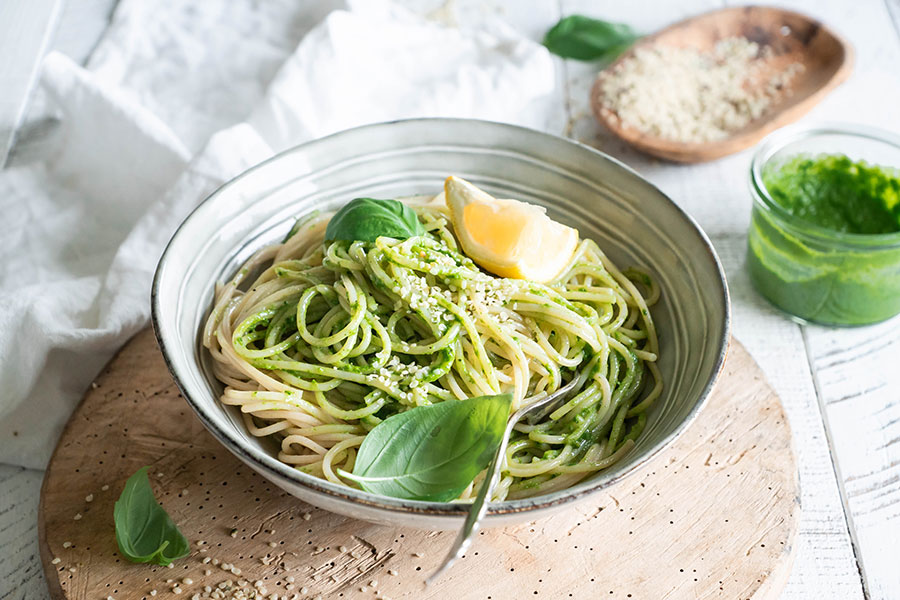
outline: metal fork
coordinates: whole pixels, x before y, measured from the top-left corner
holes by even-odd
[[[583,365],[570,382],[546,397],[519,409],[509,419],[502,439],[488,467],[487,473],[478,493],[469,510],[466,520],[442,564],[426,581],[426,585],[430,584],[442,575],[470,546],[474,535],[480,527],[480,522],[487,509],[487,502],[498,482],[502,458],[505,452],[512,429],[518,422],[524,419],[531,424],[539,421],[555,410],[567,400],[572,391],[581,388],[588,376],[589,368]]]

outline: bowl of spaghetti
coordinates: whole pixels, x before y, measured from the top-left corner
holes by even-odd
[[[506,124],[454,119],[416,119],[354,128],[283,152],[222,186],[184,221],[161,258],[152,288],[152,321],[160,346],[178,386],[205,427],[238,458],[292,495],[327,510],[376,522],[435,529],[457,528],[482,480],[486,451],[511,413],[547,397],[579,377],[577,388],[550,412],[513,427],[485,520],[488,526],[531,520],[616,483],[676,438],[700,411],[723,364],[729,336],[729,301],[723,270],[701,228],[659,190],[617,160],[569,140]],[[558,267],[537,280],[512,265],[484,262],[442,190],[448,175],[461,175],[487,197],[518,199],[513,208],[569,235],[562,251],[537,230],[528,240],[532,256],[557,259]],[[484,243],[496,248],[521,213],[479,213],[469,226],[478,231],[497,218]]]

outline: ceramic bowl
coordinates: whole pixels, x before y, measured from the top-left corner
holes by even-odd
[[[239,459],[290,494],[323,509],[374,522],[435,530],[459,527],[467,508],[465,504],[418,502],[379,496],[339,486],[298,471],[276,460],[274,448],[247,432],[237,411],[218,403],[221,384],[212,376],[206,352],[199,342],[200,332],[211,307],[215,283],[229,278],[256,249],[283,238],[295,217],[316,209],[333,210],[357,196],[392,197],[438,192],[446,175],[457,174],[499,197],[511,197],[546,206],[550,217],[579,229],[581,236],[593,238],[618,266],[638,265],[650,270],[661,287],[661,301],[651,310],[659,332],[661,369],[666,389],[649,413],[647,426],[633,450],[614,466],[568,489],[533,498],[492,503],[484,522],[486,527],[533,520],[616,483],[666,446],[693,420],[707,399],[723,364],[729,338],[730,305],[723,270],[709,240],[693,220],[656,187],[613,158],[572,141],[520,127],[476,120],[416,119],[365,126],[339,133],[288,150],[236,177],[205,200],[179,227],[159,262],[152,289],[152,322],[162,351],[181,392],[206,428]]]

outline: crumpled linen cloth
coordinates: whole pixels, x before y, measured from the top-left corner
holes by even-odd
[[[366,123],[416,116],[476,117],[539,127],[555,83],[554,64],[545,48],[495,21],[478,30],[462,30],[426,20],[384,0],[297,2],[292,0],[191,2],[187,0],[121,1],[110,26],[84,69],[59,53],[44,59],[40,84],[41,101],[58,121],[50,151],[42,161],[0,171],[0,211],[5,225],[0,250],[0,461],[35,468],[45,467],[63,425],[96,374],[122,344],[148,323],[150,282],[162,249],[181,220],[218,185],[280,150],[343,129]]]

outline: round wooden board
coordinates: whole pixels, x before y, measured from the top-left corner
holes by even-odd
[[[174,598],[175,582],[186,599],[229,580],[250,590],[256,582],[280,599],[351,598],[506,600],[511,598],[586,599],[777,598],[791,568],[791,550],[799,515],[799,487],[790,431],[780,402],[745,349],[733,341],[722,376],[708,405],[678,441],[626,480],[554,516],[520,526],[482,531],[469,553],[439,582],[425,589],[422,581],[441,561],[455,534],[376,526],[316,509],[286,494],[244,466],[206,432],[180,396],[165,367],[150,330],[138,334],[105,369],[70,420],[46,472],[41,495],[39,525],[41,555],[52,597],[73,600]],[[112,517],[113,506],[127,478],[143,465],[151,465],[151,479],[158,498],[193,545],[191,555],[168,568],[127,562],[117,554]],[[233,564],[239,575],[222,569]]]

